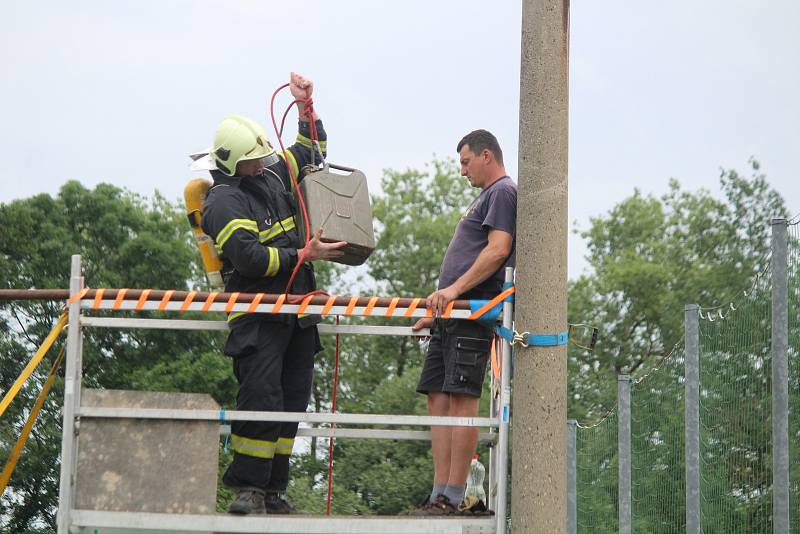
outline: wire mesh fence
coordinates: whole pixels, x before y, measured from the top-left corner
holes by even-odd
[[[598,424],[578,427],[576,434],[576,523],[578,532],[678,533],[688,531],[687,511],[699,510],[699,532],[724,534],[785,532],[787,519],[792,533],[800,533],[800,224],[795,220],[788,225],[788,438],[789,474],[788,514],[786,508],[785,438],[786,394],[779,385],[786,384],[785,368],[776,363],[773,371],[773,351],[783,354],[786,305],[777,304],[773,311],[773,269],[779,274],[781,254],[759,263],[751,286],[732,301],[716,308],[702,308],[691,317],[699,317],[699,351],[684,349],[683,342],[644,376],[634,377],[630,389],[631,512],[628,526],[621,487],[629,486],[618,468],[618,424],[626,410],[614,410]],[[699,402],[694,413],[699,413],[699,436],[686,421],[686,410],[694,405],[687,401],[686,367],[689,354],[699,354]],[[687,503],[687,470],[699,475],[699,498]],[[687,466],[687,444],[699,442],[699,466]]]
[[[618,443],[618,423],[616,411],[612,411],[605,418],[595,425],[587,427],[578,427],[576,433],[576,472],[577,526],[578,532],[616,532],[618,528],[618,461],[617,457]]]
[[[702,310],[699,328],[700,336],[700,516],[702,531],[708,533],[772,533],[771,518],[772,514],[771,495],[772,482],[771,413],[771,288],[769,272],[765,271],[739,301],[725,308]]]
[[[643,377],[634,380],[631,389],[631,438],[632,476],[631,493],[632,500],[631,517],[631,531],[635,533],[662,534],[685,532],[685,490],[684,447],[684,355],[681,343],[658,367]]]

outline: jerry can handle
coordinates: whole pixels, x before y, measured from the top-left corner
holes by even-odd
[[[356,172],[357,169],[345,166],[335,164],[331,163],[326,163],[326,166],[334,169],[339,170],[350,172]]]

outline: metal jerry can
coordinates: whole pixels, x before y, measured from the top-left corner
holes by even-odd
[[[315,233],[317,229],[323,228],[323,242],[347,241],[348,245],[342,249],[344,256],[334,261],[348,265],[362,265],[375,248],[375,240],[372,222],[372,212],[366,177],[363,172],[352,168],[326,163],[322,168],[308,173],[300,183],[300,190],[305,200],[311,234]],[[305,241],[305,226],[302,213],[300,213],[299,229],[302,241]]]

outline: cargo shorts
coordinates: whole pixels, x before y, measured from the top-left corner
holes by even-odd
[[[476,321],[460,319],[442,319],[436,318],[431,329],[431,339],[426,353],[422,371],[416,388],[417,392],[424,394],[432,392],[454,393],[480,397],[490,355],[493,332]]]

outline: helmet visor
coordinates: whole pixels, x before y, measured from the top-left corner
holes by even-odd
[[[268,156],[275,152],[274,149],[266,138],[260,135],[256,137],[256,141],[253,147],[242,156],[239,161],[243,161],[263,158]]]

